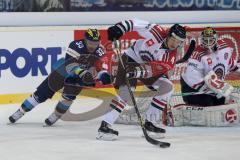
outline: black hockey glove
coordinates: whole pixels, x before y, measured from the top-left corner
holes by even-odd
[[[135,78],[146,78],[147,74],[147,72],[145,68],[141,66],[137,66],[135,67],[131,66],[127,66],[126,71],[126,78],[130,78],[128,79]]]
[[[117,40],[124,34],[120,28],[118,26],[114,25],[114,26],[109,27],[107,31],[108,35],[108,40],[113,41],[113,40]]]
[[[112,79],[113,79],[112,75],[108,74],[110,73],[105,72],[100,75],[99,79],[102,83],[104,85],[111,84],[112,83]]]
[[[91,73],[87,70],[81,69],[80,67],[76,67],[72,70],[71,74],[69,74],[65,81],[66,83],[79,84],[81,86],[95,86],[95,82]]]

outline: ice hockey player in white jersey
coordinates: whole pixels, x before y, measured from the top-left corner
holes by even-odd
[[[225,77],[228,73],[237,69],[236,65],[236,61],[233,56],[233,50],[223,39],[219,41],[216,31],[211,27],[206,27],[201,34],[201,44],[196,48],[188,62],[188,64],[185,72],[181,78],[181,89],[182,93],[187,93],[191,92],[195,93],[200,92],[203,94],[193,94],[183,96],[183,99],[186,104],[202,106],[210,106],[221,105],[225,104],[225,101],[229,96],[233,89],[233,87],[224,81]]]
[[[122,59],[126,69],[125,71],[119,62],[115,85],[114,86],[118,91],[118,96],[114,97],[110,103],[110,108],[113,109],[106,113],[99,129],[97,139],[110,140],[116,139],[118,135],[118,131],[112,129],[112,126],[126,106],[129,101],[131,104],[131,100],[126,83],[125,78],[128,78],[132,89],[134,92],[136,85],[138,79],[150,89],[157,92],[153,98],[148,110],[146,112],[146,117],[144,126],[149,133],[158,134],[165,133],[165,129],[157,127],[154,123],[159,119],[160,112],[165,109],[173,91],[173,87],[172,83],[167,76],[167,72],[173,68],[176,60],[177,48],[182,45],[186,37],[186,33],[185,28],[178,24],[174,24],[168,31],[164,30],[161,26],[144,21],[134,19],[136,20],[126,20],[116,24],[108,28],[108,39],[111,41],[118,39],[127,32],[135,31],[144,38],[138,40],[129,48],[125,50]],[[154,118],[151,117],[155,114]]]
[[[180,82],[181,86],[182,97],[185,103],[186,104],[178,104],[169,108],[167,119],[170,126],[206,126],[211,127],[230,126],[237,125],[239,121],[239,117],[238,112],[239,108],[238,97],[233,96],[233,87],[225,81],[225,76],[233,71],[239,72],[238,64],[237,64],[233,50],[230,46],[229,39],[219,39],[215,30],[211,27],[205,27],[201,33],[200,38],[200,44],[195,49],[187,63],[186,71],[181,76]]]

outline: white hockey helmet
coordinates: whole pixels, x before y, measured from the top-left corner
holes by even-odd
[[[210,27],[206,27],[206,29],[205,27],[201,34],[201,43],[204,48],[212,49],[216,46],[217,42],[217,34],[214,28]]]

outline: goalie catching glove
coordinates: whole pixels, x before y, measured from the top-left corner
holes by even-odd
[[[212,91],[217,94],[218,99],[219,98],[224,97],[229,97],[232,92],[234,88],[229,84],[228,83],[223,81],[219,79],[218,78],[215,72],[214,71],[210,71],[204,78],[205,86],[206,86]]]

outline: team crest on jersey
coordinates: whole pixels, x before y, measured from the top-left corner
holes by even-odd
[[[79,47],[77,48],[83,48],[84,46],[82,41],[78,41],[77,43],[76,41],[76,45]]]
[[[140,51],[139,54],[141,56],[142,60],[148,62],[149,61],[153,61],[154,59],[153,55],[148,51]]]
[[[146,43],[148,47],[152,46],[154,43],[155,42],[151,39],[146,42]]]
[[[225,66],[222,64],[221,63],[217,64],[217,65],[213,67],[213,69],[216,74],[218,78],[219,79],[223,80],[225,76]]]

